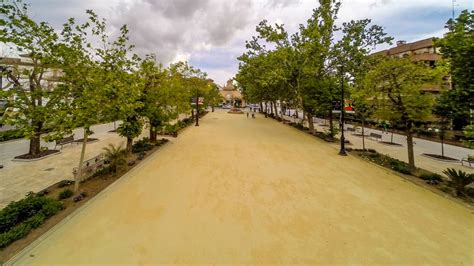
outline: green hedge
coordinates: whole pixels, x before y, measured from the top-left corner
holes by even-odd
[[[27,235],[31,229],[36,228],[42,224],[45,220],[58,212],[63,206],[61,202],[57,200],[45,197],[40,197],[35,195],[31,195],[19,201],[10,203],[10,204],[0,211],[0,248],[4,248],[13,242]]]
[[[23,132],[19,130],[15,129],[11,130],[8,130],[0,132],[0,142],[15,139],[23,138],[24,136]]]

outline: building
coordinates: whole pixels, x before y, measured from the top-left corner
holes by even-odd
[[[434,67],[438,61],[442,59],[439,49],[435,47],[434,38],[429,38],[409,43],[405,41],[397,41],[395,47],[374,53],[374,55],[384,55],[388,56],[401,58],[406,57],[410,57],[413,61],[418,62],[422,61],[431,66]],[[438,86],[426,84],[428,85],[422,87],[423,91],[428,92],[435,94],[439,94],[444,88]],[[446,84],[445,88],[450,88],[450,77],[445,77]]]
[[[225,86],[221,88],[220,88],[219,92],[224,98],[225,99],[223,103],[226,104],[234,106],[241,107],[245,106],[245,102],[241,93],[233,84],[233,82],[231,78],[230,80],[228,80]]]

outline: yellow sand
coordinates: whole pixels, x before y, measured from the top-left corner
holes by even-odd
[[[90,204],[34,248],[23,254],[16,263],[46,264],[149,264],[167,263],[228,264],[316,264],[375,264],[390,263],[419,265],[424,264],[474,264],[474,218],[473,211],[356,158],[338,156],[336,150],[325,143],[289,127],[259,116],[255,120],[242,115],[231,115],[220,111],[210,114],[201,121],[201,126],[189,128],[176,140],[154,155]]]

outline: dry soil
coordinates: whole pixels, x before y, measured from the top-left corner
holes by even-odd
[[[219,112],[208,114],[201,122],[201,126],[187,129],[177,139],[149,158],[78,212],[37,245],[28,249],[15,258],[15,263],[22,264],[136,264],[178,263],[217,264],[295,264],[299,263],[350,264],[440,264],[449,265],[474,263],[474,215],[472,210],[402,179],[378,167],[351,156],[341,158],[333,147],[315,138],[269,119],[259,116],[255,119]]]

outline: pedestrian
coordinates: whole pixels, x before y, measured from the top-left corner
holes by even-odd
[[[247,112],[247,118],[249,118],[249,112]]]
[[[252,113],[252,118],[255,119],[255,115],[256,114]]]

